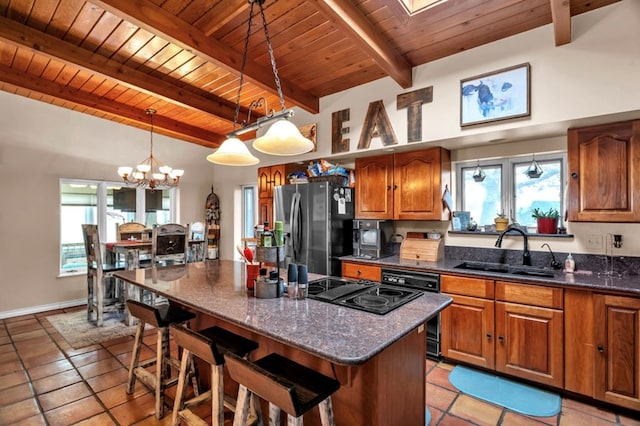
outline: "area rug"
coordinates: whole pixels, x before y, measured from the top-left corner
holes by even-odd
[[[455,366],[449,375],[449,382],[462,392],[485,401],[500,405],[508,409],[525,415],[543,417],[558,415],[561,409],[561,399],[558,395],[500,377],[461,366]]]
[[[51,324],[64,338],[74,349],[76,349],[110,340],[120,337],[131,335],[135,335],[136,326],[126,326],[123,322],[124,314],[106,314],[102,327],[98,327],[87,321],[87,314],[85,310],[81,310],[72,312],[45,317]]]

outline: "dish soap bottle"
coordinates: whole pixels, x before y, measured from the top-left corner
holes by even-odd
[[[575,269],[575,262],[571,254],[572,253],[569,253],[565,260],[565,272],[569,273],[573,273]]]

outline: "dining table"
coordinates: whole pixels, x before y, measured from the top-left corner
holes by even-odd
[[[106,243],[106,254],[108,263],[116,264],[121,257],[124,259],[124,266],[126,270],[131,270],[141,268],[141,257],[146,255],[150,256],[152,251],[152,240],[143,239],[141,240],[125,240]],[[189,261],[202,261],[205,259],[206,247],[206,240],[189,240],[189,250],[188,257]]]

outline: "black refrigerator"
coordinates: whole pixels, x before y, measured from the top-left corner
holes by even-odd
[[[274,220],[283,222],[283,229],[285,237],[285,268],[289,263],[306,264],[309,272],[332,276],[341,276],[341,264],[339,257],[352,254],[352,245],[354,209],[354,188],[337,186],[329,182],[312,182],[310,183],[282,185],[274,188]]]

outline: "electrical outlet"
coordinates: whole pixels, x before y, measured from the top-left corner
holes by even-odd
[[[587,235],[586,238],[585,244],[585,248],[590,249],[595,249],[595,250],[604,248],[603,247],[603,237],[600,235]]]

